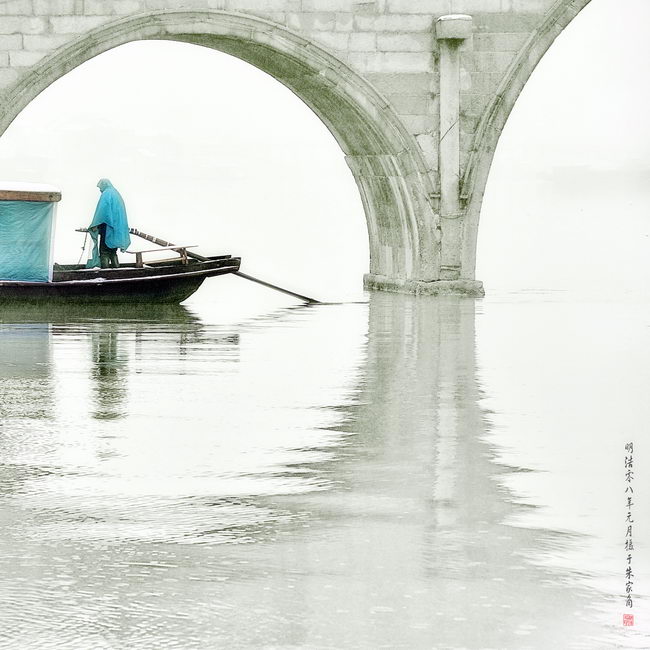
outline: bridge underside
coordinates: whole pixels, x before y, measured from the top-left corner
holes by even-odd
[[[268,73],[293,91],[317,114],[337,140],[358,186],[366,217],[370,248],[370,272],[363,278],[366,288],[399,291],[438,292],[451,290],[450,282],[443,287],[436,282],[440,279],[440,248],[438,218],[428,198],[432,190],[427,172],[416,142],[403,128],[399,119],[385,102],[348,68],[339,64],[334,67],[331,60],[322,53],[316,61],[310,48],[310,56],[306,58],[302,48],[289,51],[267,35],[264,43],[236,38],[202,34],[175,34],[173,39],[217,49],[237,57]]]

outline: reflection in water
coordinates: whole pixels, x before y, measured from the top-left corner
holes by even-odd
[[[32,478],[43,475],[46,470],[28,463],[14,465],[8,462],[8,456],[21,452],[24,445],[29,444],[30,433],[35,421],[39,419],[51,421],[54,417],[54,388],[51,364],[51,332],[49,323],[12,323],[0,322],[0,452],[0,493],[18,490],[22,484]]]
[[[608,648],[616,645],[592,607],[602,596],[579,583],[572,571],[538,559],[556,556],[579,542],[578,536],[505,524],[523,509],[501,480],[525,470],[495,463],[475,368],[475,303],[469,299],[371,295],[369,304],[316,306],[286,310],[231,326],[208,323],[182,307],[160,313],[31,315],[3,322],[40,323],[48,335],[31,353],[48,361],[47,383],[39,385],[51,404],[18,439],[10,433],[24,416],[2,405],[0,512],[0,619],[2,648],[247,648],[270,647],[340,648]],[[35,372],[36,356],[11,371],[18,382]]]
[[[566,590],[570,576],[540,571],[524,560],[533,547],[548,549],[571,541],[505,526],[502,522],[514,507],[507,493],[497,487],[494,473],[519,471],[515,468],[494,468],[488,447],[481,439],[485,430],[474,366],[474,301],[457,299],[415,300],[409,297],[372,295],[370,301],[367,358],[357,398],[342,410],[345,423],[338,429],[352,435],[323,473],[330,487],[314,495],[274,499],[275,506],[292,507],[291,532],[263,558],[265,566],[301,576],[290,592],[274,591],[272,604],[276,625],[271,637],[277,644],[282,640],[282,626],[289,622],[295,631],[291,641],[310,647],[327,638],[326,647],[451,648],[596,648],[586,635],[590,628],[585,607],[590,595],[578,589]],[[277,593],[290,594],[282,603]],[[248,639],[253,647],[262,637]],[[305,520],[310,531],[299,530]]]
[[[100,419],[111,419],[124,417],[126,408],[125,402],[127,395],[128,365],[126,357],[118,351],[119,334],[114,324],[109,323],[106,329],[91,334],[92,341],[93,363],[92,378],[94,382],[94,401],[95,405],[93,417]]]
[[[53,404],[52,399],[50,344],[51,331],[48,323],[13,323],[0,322],[0,416],[18,419],[27,418],[51,418]]]

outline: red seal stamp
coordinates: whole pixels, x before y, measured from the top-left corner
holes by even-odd
[[[623,625],[626,626],[633,626],[634,624],[634,615],[632,614],[623,614]]]

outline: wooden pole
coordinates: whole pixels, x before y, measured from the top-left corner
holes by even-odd
[[[320,304],[320,301],[278,286],[258,278],[251,276],[240,271],[238,271],[233,274],[249,281],[253,282],[299,299],[311,304]],[[129,229],[130,234],[137,236],[162,247],[168,247],[175,246],[175,244],[161,239],[138,230],[134,228]],[[200,261],[208,261],[210,259],[187,250],[187,256]],[[87,229],[77,229],[84,232]]]
[[[280,287],[244,273],[240,271],[233,272],[233,274],[245,279],[259,284],[302,300],[310,304],[320,304],[320,301]]]

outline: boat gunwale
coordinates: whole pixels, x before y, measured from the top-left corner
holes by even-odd
[[[99,278],[92,278],[80,280],[65,280],[53,282],[36,282],[5,280],[0,280],[0,287],[5,286],[27,286],[31,287],[42,286],[68,286],[72,285],[77,286],[81,284],[102,286],[106,284],[144,282],[163,279],[170,281],[179,278],[186,278],[225,274],[231,272],[235,272],[239,270],[239,264],[232,264],[232,265],[186,272],[169,274],[159,274],[128,278],[117,278],[113,279]]]

